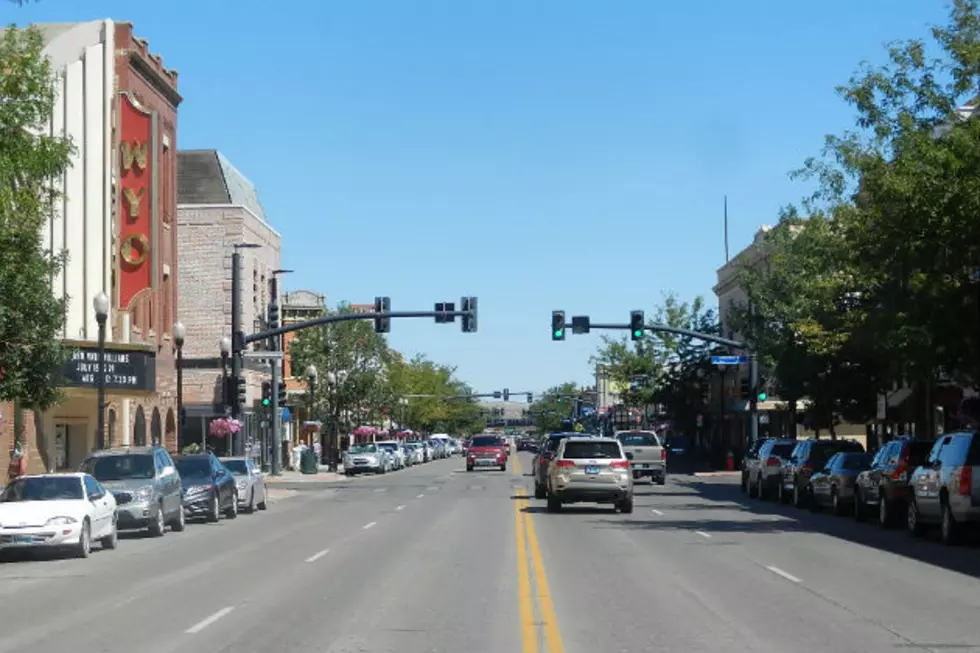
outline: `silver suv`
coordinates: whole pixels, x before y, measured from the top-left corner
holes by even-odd
[[[610,503],[622,513],[633,513],[633,482],[632,469],[619,440],[614,438],[570,437],[560,441],[554,458],[548,468],[546,492],[548,512],[559,512],[563,504],[582,502]]]
[[[119,529],[146,529],[154,536],[163,536],[167,524],[175,531],[184,531],[185,519],[181,494],[182,483],[173,461],[166,450],[158,446],[105,449],[92,452],[80,466],[80,470],[96,478],[105,488],[113,493],[117,503]]]
[[[914,470],[909,480],[911,495],[908,506],[907,523],[909,531],[920,535],[926,526],[938,523],[943,541],[948,544],[956,543],[966,528],[980,523],[980,431],[966,431],[939,436],[926,461]]]

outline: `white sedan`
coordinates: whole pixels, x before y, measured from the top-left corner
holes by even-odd
[[[78,557],[88,557],[93,539],[99,541],[104,549],[115,549],[118,541],[115,497],[90,475],[82,473],[23,476],[11,482],[0,496],[0,553],[12,549],[61,548],[70,550]]]

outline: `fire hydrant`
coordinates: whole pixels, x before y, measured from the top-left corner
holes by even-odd
[[[735,465],[734,454],[732,451],[728,451],[726,455],[726,471],[735,471]]]

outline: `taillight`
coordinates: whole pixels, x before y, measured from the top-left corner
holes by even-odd
[[[661,461],[666,461],[667,457],[667,452],[665,448],[661,448],[661,453],[660,455]]]
[[[972,466],[962,466],[960,470],[958,488],[958,495],[969,496],[972,494]]]
[[[613,461],[609,464],[611,468],[620,469],[629,469],[630,465],[629,461]]]
[[[813,466],[809,463],[803,463],[801,466],[801,470],[805,471],[809,471],[812,472],[813,468]]]
[[[771,456],[767,458],[766,463],[767,466],[781,466],[781,460],[777,457]]]
[[[556,463],[557,467],[562,467],[566,468],[571,467],[575,467],[575,463],[569,460],[558,460]]]
[[[902,461],[895,469],[892,473],[891,476],[892,479],[898,481],[902,481],[906,480],[907,476],[908,468],[906,462]]]

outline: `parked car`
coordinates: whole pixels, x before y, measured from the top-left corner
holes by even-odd
[[[614,438],[570,437],[560,440],[553,462],[549,467],[546,487],[547,507],[549,512],[559,512],[564,504],[582,502],[612,503],[616,510],[625,513],[633,513],[633,479],[629,461],[620,441]]]
[[[207,521],[214,522],[218,521],[222,512],[229,520],[237,517],[239,500],[236,479],[213,453],[184,455],[176,460],[176,465],[184,484],[183,507],[189,517],[204,517]]]
[[[807,439],[798,441],[787,459],[783,460],[780,466],[780,481],[777,488],[778,499],[782,504],[791,499],[795,506],[800,507],[811,494],[809,490],[809,481],[812,474],[824,468],[829,460],[839,452],[847,452],[864,453],[864,447],[858,442],[851,440],[832,440]]]
[[[392,468],[395,470],[400,470],[407,466],[407,463],[405,453],[399,442],[395,441],[381,441],[374,444],[383,449],[390,454],[392,461]]]
[[[122,530],[147,529],[151,535],[159,537],[163,535],[168,524],[173,531],[183,531],[185,527],[185,518],[182,502],[183,481],[169,453],[160,446],[143,447],[124,447],[93,451],[81,464],[80,471],[89,474],[114,495],[118,514],[118,528]]]
[[[345,475],[352,476],[361,473],[369,472],[377,474],[387,473],[391,467],[391,460],[384,449],[373,443],[353,445],[344,453],[343,460]]]
[[[814,511],[829,505],[837,515],[842,515],[847,510],[852,508],[855,495],[855,481],[860,473],[870,468],[872,455],[861,452],[840,452],[833,455],[822,468],[808,478],[808,502]]]
[[[114,496],[93,477],[84,473],[68,474],[45,474],[19,477],[9,484],[0,495],[0,554],[13,549],[67,549],[77,557],[88,558],[92,541],[99,541],[103,549],[115,549],[118,541],[116,502]]]
[[[758,450],[756,454],[746,460],[747,490],[749,495],[761,499],[767,498],[770,493],[778,489],[782,481],[782,474],[781,467],[790,456],[798,441],[787,439],[772,439],[765,442]]]
[[[259,466],[249,457],[233,457],[229,458],[220,458],[221,462],[236,479],[239,508],[251,513],[257,510],[267,510],[267,490],[264,476]]]
[[[927,526],[938,524],[944,543],[951,544],[956,543],[966,528],[980,523],[980,431],[966,431],[941,436],[935,443],[926,461],[913,471],[910,481],[911,496],[908,504],[907,525],[910,532],[917,535],[922,533]]]
[[[899,518],[904,518],[909,497],[909,479],[911,472],[924,463],[935,442],[902,437],[891,440],[883,445],[873,460],[869,470],[863,472],[857,477],[856,486],[855,518],[862,522],[870,511],[876,512],[879,525],[886,528],[891,525]]]

